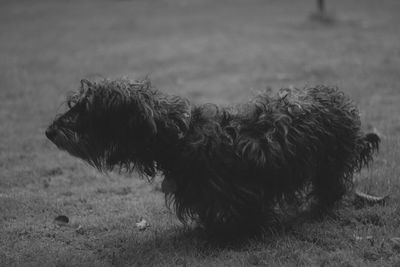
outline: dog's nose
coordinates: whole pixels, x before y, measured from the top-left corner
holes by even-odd
[[[55,137],[57,132],[56,131],[53,127],[51,127],[51,126],[47,128],[45,132],[46,137],[51,140],[53,140]]]

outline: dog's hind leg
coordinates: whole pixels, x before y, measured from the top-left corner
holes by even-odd
[[[313,181],[313,188],[312,195],[316,201],[316,210],[322,212],[330,210],[342,197],[346,193],[350,190],[353,184],[352,181],[352,176],[355,171],[359,171],[362,167],[369,164],[372,160],[373,153],[379,149],[380,137],[374,133],[369,133],[359,139],[354,153],[345,153],[347,147],[341,147],[341,149],[327,154],[336,156],[328,157],[321,161]]]
[[[327,212],[331,211],[334,206],[343,196],[346,193],[349,186],[346,179],[345,172],[338,166],[333,167],[331,166],[320,166],[319,170],[313,180],[313,188],[311,194],[315,202],[314,203],[313,209],[319,216]]]

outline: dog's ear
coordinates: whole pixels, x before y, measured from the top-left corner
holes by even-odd
[[[86,103],[92,103],[94,98],[94,95],[93,90],[94,84],[90,81],[86,79],[82,79],[80,82],[81,86],[80,88],[80,92],[81,96],[85,98],[87,100]]]
[[[157,132],[157,128],[154,116],[156,116],[155,115],[152,108],[146,105],[144,105],[143,110],[143,118],[144,126],[147,128],[148,132],[151,136],[154,136]]]
[[[133,116],[131,116],[131,120],[130,124],[131,124],[133,128],[140,127],[142,127],[145,133],[149,136],[154,136],[157,132],[157,128],[156,124],[155,119],[156,114],[151,105],[141,98],[138,98],[142,100],[135,99],[134,104],[132,105],[134,108],[133,110],[132,108]]]
[[[88,98],[88,94],[91,94],[92,89],[91,89],[93,85],[90,81],[86,79],[82,79],[80,82],[80,87],[77,92],[71,92],[67,95],[67,99],[66,103],[69,108],[71,109],[77,103],[81,100],[86,98],[86,100]],[[90,99],[88,99],[91,103]]]

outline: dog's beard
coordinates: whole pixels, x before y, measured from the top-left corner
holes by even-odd
[[[155,171],[153,161],[149,160],[148,161],[142,160],[139,155],[140,153],[131,148],[129,150],[124,146],[106,139],[102,138],[98,140],[93,136],[86,136],[75,132],[68,128],[57,128],[56,133],[50,137],[48,137],[59,149],[67,152],[73,156],[83,160],[100,171],[104,172],[116,170],[124,172],[132,172],[136,169],[139,173],[143,173],[149,176],[154,176]]]
[[[108,167],[107,160],[109,152],[103,148],[99,150],[100,146],[90,145],[89,141],[83,136],[67,128],[58,128],[55,133],[53,137],[49,138],[59,149],[67,152],[73,156],[81,159],[100,170],[104,170]]]

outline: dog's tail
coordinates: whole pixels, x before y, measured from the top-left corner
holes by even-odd
[[[372,162],[373,158],[373,154],[379,150],[379,146],[381,139],[377,133],[368,133],[359,139],[360,154],[359,157],[359,164],[358,168],[360,169],[364,166],[368,166]],[[389,197],[389,194],[382,196],[374,196],[360,191],[355,189],[354,193],[355,197],[354,201],[358,206],[366,204],[370,205],[379,204],[384,204]]]
[[[378,134],[374,133],[368,133],[359,139],[360,154],[359,157],[359,166],[360,170],[363,166],[367,166],[372,162],[374,153],[378,151],[379,149],[379,145],[381,141],[381,139]]]

